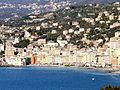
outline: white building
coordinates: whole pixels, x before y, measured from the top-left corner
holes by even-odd
[[[109,47],[114,49],[119,48],[120,48],[120,40],[116,37],[112,37],[114,38],[110,38],[110,45],[109,43],[110,46]]]
[[[15,39],[13,43],[14,44],[19,43],[19,37],[15,37]]]
[[[3,51],[4,51],[4,45],[2,44],[0,44],[0,52]]]
[[[54,47],[58,46],[58,43],[56,43],[53,41],[48,41],[46,45],[45,43],[44,46],[47,46]]]
[[[5,59],[8,65],[21,66],[23,65],[23,62],[21,58],[19,57],[15,57],[11,56],[13,57],[5,58]]]
[[[55,27],[58,26],[58,23],[53,23],[54,28]]]
[[[120,32],[116,32],[115,35],[115,37],[120,37]]]
[[[69,43],[65,40],[57,40],[57,41],[61,47],[63,47]]]
[[[28,38],[32,35],[27,31],[25,31],[25,36],[24,37]]]

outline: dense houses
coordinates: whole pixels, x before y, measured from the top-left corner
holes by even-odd
[[[67,46],[66,47],[62,47],[57,44],[59,43],[52,42],[48,42],[47,44],[45,39],[39,39],[38,42],[39,45],[44,45],[41,47],[34,46],[31,44],[26,47],[28,48],[17,48],[13,47],[12,43],[8,40],[6,43],[5,54],[5,62],[9,65],[21,66],[26,65],[32,64],[32,65],[36,64],[37,65],[64,65],[79,66],[96,67],[106,67],[119,68],[120,66],[120,43],[119,45],[120,41],[119,42],[120,36],[119,38],[120,33],[118,32],[116,32],[115,35],[116,35],[115,37],[110,39],[110,42],[105,45],[101,48],[96,49],[98,50],[92,49],[84,49],[86,48],[78,49],[76,45],[71,44],[67,44]]]
[[[103,6],[97,5],[90,5],[82,7],[83,6],[77,7],[68,7],[64,9],[57,12],[50,12],[39,15],[40,14],[31,14],[19,21],[15,20],[16,21],[10,21],[13,22],[9,24],[10,20],[6,26],[2,25],[0,28],[0,38],[1,36],[0,48],[2,61],[1,65],[11,65],[15,66],[32,65],[53,65],[74,66],[88,67],[115,68],[120,68],[120,15],[119,17],[120,11],[120,4],[118,3],[114,3],[114,4],[106,6],[102,5]],[[15,26],[18,22],[23,23],[19,26]],[[109,6],[109,11],[108,9]]]

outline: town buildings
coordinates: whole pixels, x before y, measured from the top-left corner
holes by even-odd
[[[120,68],[120,51],[119,53],[120,47],[120,28],[119,13],[114,12],[113,13],[111,9],[114,9],[119,11],[119,5],[116,6],[112,5],[109,6],[111,10],[106,10],[103,6],[102,11],[99,6],[95,6],[91,5],[83,9],[83,7],[77,7],[60,10],[59,12],[50,12],[42,14],[34,14],[28,15],[27,19],[23,18],[20,22],[24,23],[24,25],[18,26],[18,27],[14,25],[20,21],[12,21],[12,23],[13,27],[7,26],[2,25],[0,29],[1,44],[0,45],[1,49],[0,52],[5,51],[5,55],[3,56],[7,64],[10,65],[20,66],[32,64],[33,65],[58,65],[79,66],[96,67],[100,67],[104,68],[107,67],[116,68]],[[96,11],[98,8],[100,12]]]

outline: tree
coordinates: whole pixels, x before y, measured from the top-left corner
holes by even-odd
[[[120,86],[111,86],[109,85],[104,88],[99,89],[101,90],[120,90]]]
[[[31,42],[27,39],[23,40],[22,40],[18,43],[13,45],[15,46],[13,47],[22,48],[27,47],[30,43]]]
[[[3,42],[0,38],[0,44],[4,43]]]

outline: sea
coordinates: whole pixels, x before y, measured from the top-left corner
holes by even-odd
[[[108,73],[93,70],[85,69],[76,68],[62,67],[17,67],[1,67],[0,70],[0,90],[100,90],[101,87],[105,87],[106,85],[119,86],[120,86],[120,75]]]

